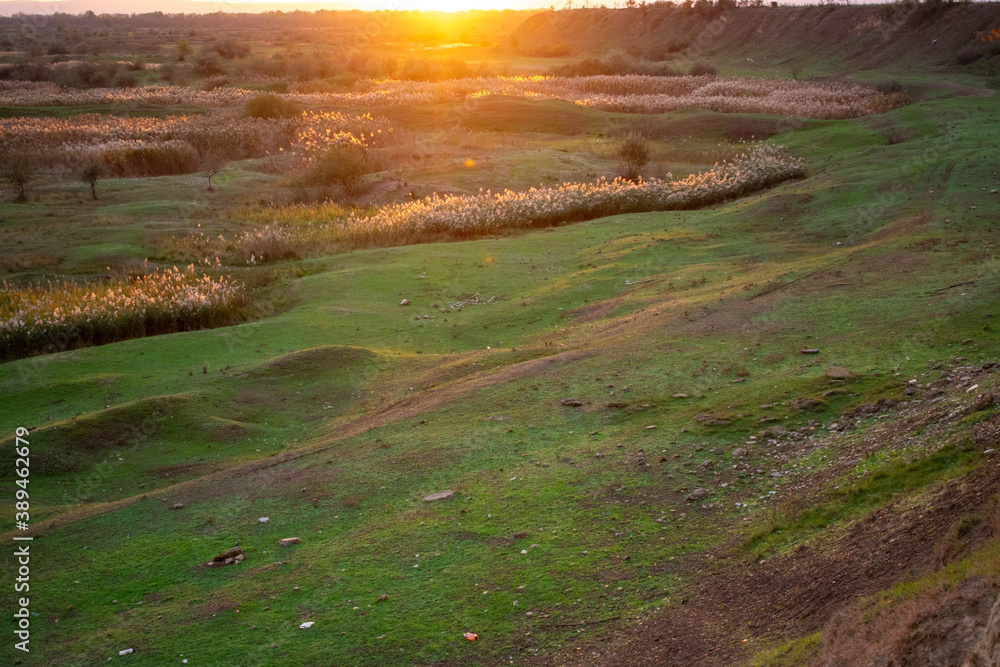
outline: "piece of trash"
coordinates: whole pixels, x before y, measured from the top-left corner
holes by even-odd
[[[269,517],[261,517],[258,519],[259,523],[266,523],[269,521]]]
[[[315,624],[314,623],[313,621],[306,621],[308,622],[303,622],[299,627],[303,629],[306,629],[311,627]]]
[[[470,641],[475,641],[478,639],[478,635],[470,632],[463,633],[463,637]]]
[[[129,648],[127,649],[121,650],[119,651],[119,655],[121,656],[135,652],[133,648]]]

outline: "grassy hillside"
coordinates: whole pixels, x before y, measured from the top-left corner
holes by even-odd
[[[411,150],[440,151],[437,161],[400,163],[395,187],[471,193],[481,187],[589,176],[611,167],[606,135],[635,126],[650,131],[662,166],[683,173],[706,167],[741,128],[753,127],[807,162],[807,177],[704,210],[632,214],[466,241],[350,251],[230,269],[253,289],[257,318],[236,326],[149,337],[0,364],[2,483],[14,496],[16,427],[30,428],[31,654],[4,647],[3,660],[25,665],[162,664],[239,665],[729,665],[865,664],[881,656],[923,664],[952,664],[980,640],[996,591],[1000,530],[996,448],[1000,426],[999,225],[1000,101],[988,76],[967,72],[959,81],[922,69],[911,72],[914,103],[881,115],[832,122],[688,111],[649,116],[610,114],[555,101],[499,98],[386,112],[434,136]],[[83,202],[79,184],[48,175],[35,202],[0,207],[6,269],[19,278],[99,272],[107,262],[141,262],[168,233],[232,234],[251,223],[231,213],[279,180],[248,160],[220,175],[213,195],[196,175],[102,181],[100,202]],[[584,15],[572,10],[530,20],[525,31]],[[237,545],[246,558],[228,567],[206,564]],[[796,12],[861,13],[870,8],[812,8]],[[732,69],[749,46],[737,41],[728,56]],[[0,570],[12,582],[19,564],[7,556]],[[9,589],[0,599],[12,611],[19,595]],[[949,622],[972,617],[957,636]],[[2,504],[10,527],[16,507]]]

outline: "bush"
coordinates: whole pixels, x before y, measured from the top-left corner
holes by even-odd
[[[341,185],[347,193],[356,192],[363,176],[373,171],[374,167],[373,162],[367,151],[363,146],[353,145],[335,145],[317,157],[309,173],[308,182],[317,185]]]
[[[122,69],[117,72],[113,77],[111,81],[112,87],[119,88],[132,88],[139,85],[133,72]]]
[[[694,76],[716,76],[718,73],[717,68],[710,64],[704,61],[699,61],[692,65],[689,71],[689,75]]]
[[[637,57],[620,49],[612,49],[597,59],[588,58],[575,63],[550,68],[552,75],[569,77],[578,76],[613,75],[678,76],[682,74],[664,62],[654,62]]]
[[[219,54],[214,51],[202,49],[193,60],[194,71],[201,76],[211,76],[221,74],[224,72]]]
[[[269,93],[265,93],[252,98],[245,106],[246,115],[253,118],[270,119],[290,118],[300,116],[301,108],[294,102]]]
[[[905,93],[904,87],[897,80],[886,80],[873,83],[872,88],[876,91],[885,94]]]
[[[204,48],[209,51],[216,53],[223,58],[227,59],[240,58],[246,57],[250,52],[250,47],[233,37],[229,37],[216,42]]]
[[[650,150],[648,142],[644,136],[637,132],[626,132],[622,137],[615,154],[619,164],[621,175],[628,180],[634,182],[638,181],[641,169],[648,163]]]

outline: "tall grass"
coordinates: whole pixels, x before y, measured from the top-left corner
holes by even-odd
[[[506,95],[547,99],[561,99],[601,110],[632,113],[657,113],[685,109],[708,109],[726,113],[760,113],[824,119],[852,118],[890,110],[907,103],[904,92],[885,93],[866,86],[829,82],[703,76],[655,76],[639,74],[560,77],[532,76],[528,77],[476,76],[438,81],[419,81],[392,79],[358,81],[353,92],[288,93],[280,97],[300,104],[366,108],[391,105],[423,105],[454,102],[491,95]],[[167,86],[148,86],[131,89],[64,90],[47,83],[28,84],[0,81],[0,106],[30,106],[116,104],[184,104],[217,107],[229,107],[244,104],[257,93],[237,88],[219,88],[209,91]]]
[[[225,325],[241,320],[248,314],[243,285],[236,284],[229,276],[215,278],[197,273],[192,265],[182,270],[176,267],[130,278],[99,283],[53,282],[18,288],[3,282],[0,288],[0,360],[8,360],[91,345],[98,345],[132,338]]]
[[[199,235],[175,240],[167,250],[198,262],[257,263],[326,251],[336,248],[376,247],[422,243],[441,238],[466,239],[512,229],[552,226],[610,215],[639,212],[694,209],[746,195],[805,174],[805,163],[779,148],[760,144],[705,172],[677,180],[602,180],[592,183],[568,183],[552,188],[532,188],[526,191],[483,192],[470,196],[432,196],[421,200],[344,214],[343,209],[323,205],[335,218],[325,220],[310,212],[313,222],[293,228],[278,222],[313,210],[309,207],[294,207],[279,216],[274,209],[265,209],[273,216],[264,229],[248,231],[232,239]]]

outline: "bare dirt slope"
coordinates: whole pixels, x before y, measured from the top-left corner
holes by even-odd
[[[1000,520],[996,502],[1000,484],[1000,461],[991,455],[997,443],[998,418],[990,418],[972,430],[976,446],[986,448],[987,460],[978,468],[868,512],[841,528],[823,530],[787,551],[763,558],[735,542],[685,563],[694,579],[679,603],[640,623],[573,645],[556,657],[540,659],[535,664],[606,666],[687,665],[712,666],[746,664],[762,644],[822,632],[822,642],[807,655],[782,664],[820,666],[952,665],[966,667],[993,664],[1000,655],[1000,578],[987,559],[958,576],[942,576],[942,567],[968,556],[996,534]],[[922,427],[931,427],[928,437],[936,439],[981,405],[997,400],[990,395],[969,398],[959,393],[930,409],[916,404],[884,413],[884,424],[864,434],[857,452],[842,450],[849,458],[875,449],[899,447]],[[897,583],[936,576],[941,580],[928,582],[922,591],[895,601],[884,593]],[[799,496],[788,501],[788,508],[803,508],[819,501],[814,484],[805,483]],[[991,365],[979,377],[997,374]]]
[[[905,61],[941,65],[954,64],[961,50],[985,48],[978,34],[1000,24],[1000,7],[995,4],[942,4],[938,6],[922,5],[912,10],[865,6],[754,8],[736,8],[712,15],[673,7],[648,6],[627,11],[607,9],[586,9],[540,13],[529,18],[502,43],[502,48],[525,54],[542,54],[555,48],[578,56],[599,54],[623,45],[622,36],[627,36],[627,49],[633,53],[657,60],[662,58],[724,60],[740,61],[742,66],[763,69],[803,67],[819,63],[826,67],[868,69]]]

